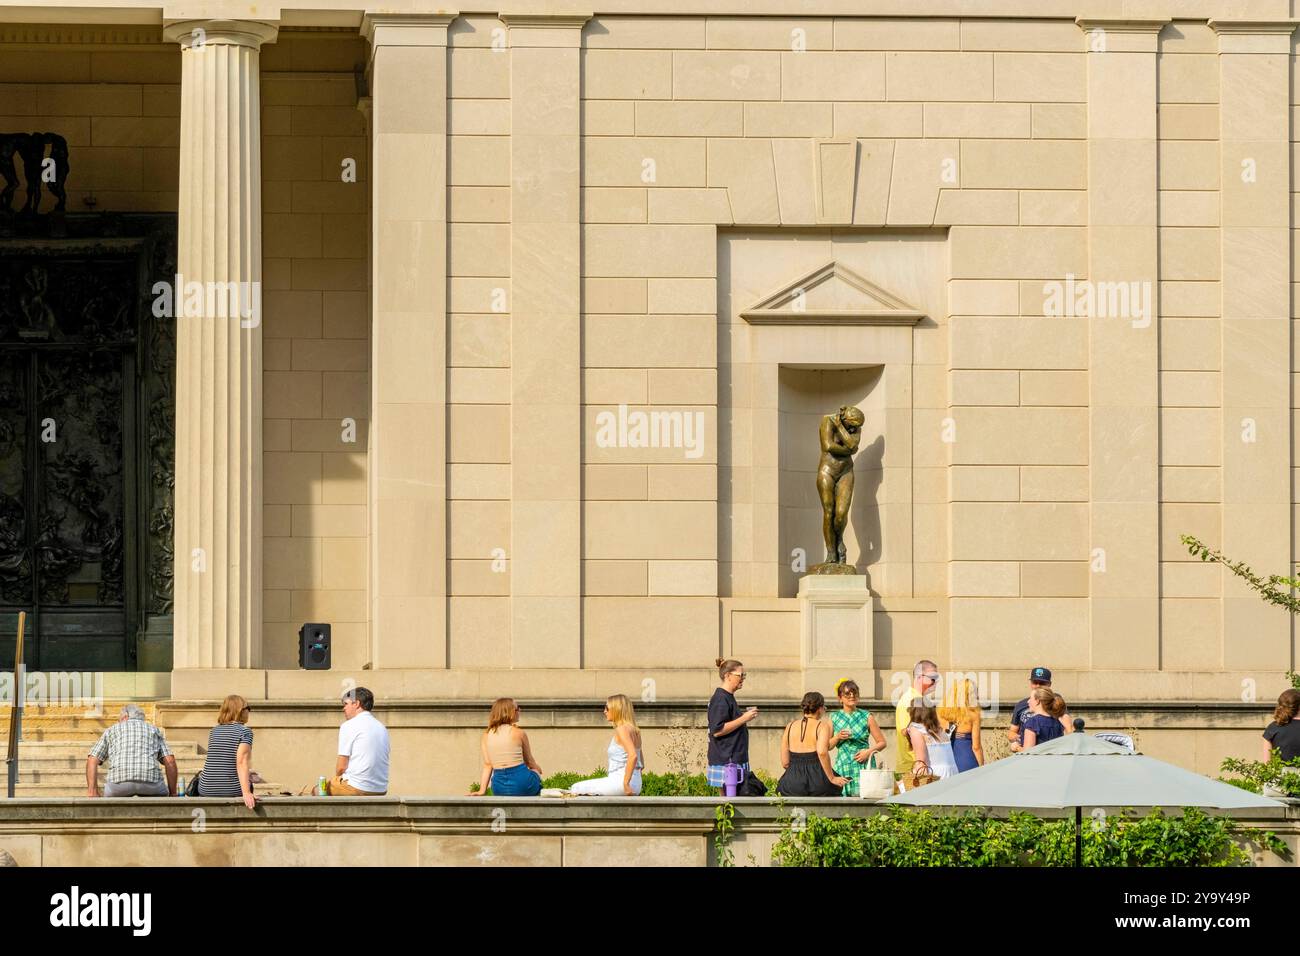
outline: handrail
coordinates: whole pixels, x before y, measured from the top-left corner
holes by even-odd
[[[24,637],[26,612],[19,611],[17,637],[15,653],[12,711],[9,729],[6,761],[7,767],[7,794],[10,799],[14,798],[17,782],[19,766],[19,744],[21,740],[21,728],[25,686],[23,666]]]

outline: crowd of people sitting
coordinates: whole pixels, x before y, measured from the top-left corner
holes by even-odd
[[[179,777],[175,759],[160,729],[146,721],[144,711],[136,705],[125,705],[117,723],[106,730],[87,756],[87,797],[99,797],[98,768],[107,759],[110,768],[103,796],[192,796],[240,798],[249,809],[256,807],[255,785],[264,781],[252,768],[253,731],[248,725],[252,709],[246,700],[239,695],[228,695],[222,703],[216,724],[209,733],[204,768],[188,782]],[[390,745],[388,730],[373,714],[374,695],[365,687],[346,690],[340,702],[345,720],[340,726],[334,775],[325,781],[319,796],[384,796],[388,788]]]
[[[86,759],[87,796],[99,797],[98,768],[107,760],[110,766],[104,797],[180,795],[240,798],[251,810],[256,804],[254,785],[262,780],[252,768],[253,732],[248,725],[252,709],[244,698],[232,694],[225,699],[208,739],[204,768],[188,782],[182,778],[161,730],[148,722],[138,705],[125,705],[118,722],[105,731]],[[875,716],[860,704],[861,690],[855,679],[838,680],[833,691],[840,706],[829,714],[823,693],[811,690],[802,697],[799,714],[782,729],[780,748],[781,776],[776,790],[784,796],[860,796],[860,770],[881,769],[887,743]],[[961,677],[940,689],[941,675],[934,661],[920,660],[895,705],[896,772],[939,779],[974,769],[986,763],[981,734],[983,709],[972,681]],[[344,693],[334,773],[317,792],[331,796],[381,796],[387,794],[391,748],[387,728],[373,715],[374,695],[359,686]],[[721,792],[745,780],[751,789],[735,792],[762,795],[764,786],[750,773],[749,725],[758,715],[758,707],[741,708],[736,698],[748,676],[741,661],[717,659],[719,685],[708,702],[706,779]],[[481,778],[471,796],[534,796],[541,793],[544,774],[520,725],[521,708],[513,698],[502,697],[492,704],[487,727],[480,740]],[[611,726],[605,776],[575,783],[569,792],[579,795],[639,796],[645,760],[632,701],[620,693],[606,699],[603,716]],[[1040,666],[1030,670],[1028,694],[1014,706],[1007,731],[1008,749],[1017,754],[1072,732],[1075,726],[1064,699],[1052,689],[1052,671]],[[1279,698],[1272,721],[1263,733],[1261,756],[1266,762],[1276,751],[1284,761],[1300,758],[1300,690],[1286,690]]]

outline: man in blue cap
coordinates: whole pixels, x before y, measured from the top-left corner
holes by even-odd
[[[1022,725],[1029,710],[1028,695],[1016,704],[1011,717],[1011,722],[1007,732],[1007,740],[1013,744],[1012,751],[1018,751],[1023,744],[1023,732]],[[1052,676],[1050,669],[1039,666],[1033,668],[1029,675],[1029,683],[1030,693],[1041,687],[1051,688]],[[1068,712],[1062,719],[1069,726],[1073,725]]]

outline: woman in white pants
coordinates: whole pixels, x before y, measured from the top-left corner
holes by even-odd
[[[605,717],[613,724],[614,733],[607,750],[608,762],[607,777],[576,782],[571,789],[571,793],[579,795],[633,796],[640,794],[642,787],[641,771],[643,767],[641,752],[641,734],[636,725],[632,705],[626,696],[621,694],[608,697],[604,710]]]

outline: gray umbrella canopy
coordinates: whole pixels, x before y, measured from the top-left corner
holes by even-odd
[[[967,806],[1045,808],[1099,807],[1195,807],[1229,809],[1280,807],[1281,803],[1140,754],[1084,733],[1071,733],[1018,754],[889,798],[887,802],[923,806]]]

